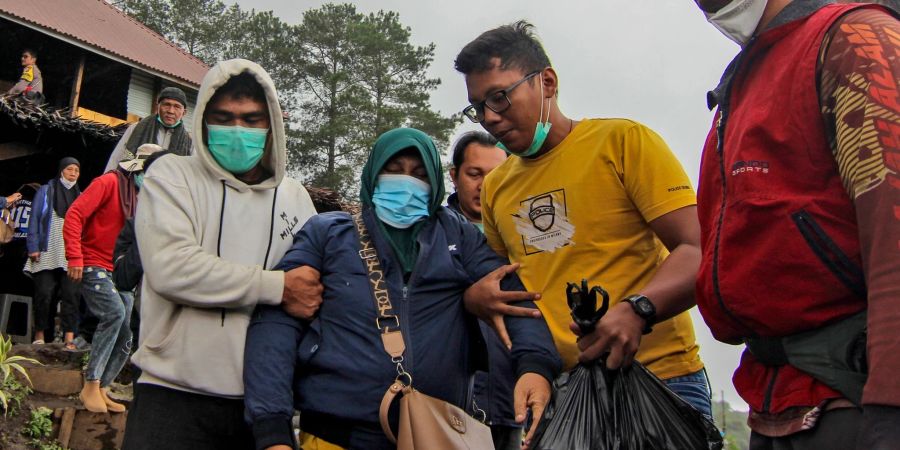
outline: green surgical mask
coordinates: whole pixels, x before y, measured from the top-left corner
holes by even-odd
[[[532,142],[528,148],[522,152],[516,153],[509,150],[500,142],[498,141],[497,146],[508,153],[520,157],[530,157],[539,152],[549,134],[552,125],[549,120],[550,116],[550,99],[547,99],[548,107],[546,122],[542,122],[543,116],[543,83],[541,79],[541,98],[539,120],[536,124]]]
[[[164,123],[159,115],[157,115],[156,118],[158,123],[164,127],[165,128],[171,129],[177,127],[182,124],[182,120],[178,120],[175,124],[171,125],[171,126]]]
[[[265,128],[249,128],[237,126],[231,126],[211,125],[207,124],[208,135],[207,144],[211,154],[219,165],[226,170],[234,174],[243,174],[254,168],[262,158],[269,129]]]

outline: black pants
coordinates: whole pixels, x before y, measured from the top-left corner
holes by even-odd
[[[514,427],[499,425],[491,425],[491,432],[495,450],[517,450],[521,448],[521,443],[524,436],[522,427]]]
[[[36,331],[45,331],[45,339],[49,342],[53,340],[54,321],[57,304],[61,303],[60,308],[60,318],[62,330],[66,332],[76,332],[78,325],[78,309],[79,293],[78,286],[69,279],[65,270],[60,269],[38,271],[32,275],[34,283],[34,299],[33,303],[34,325]]]
[[[855,448],[862,418],[862,410],[855,408],[842,408],[824,412],[821,416],[813,429],[778,438],[772,438],[752,432],[749,444],[750,450],[851,450]]]
[[[254,450],[254,443],[252,432],[243,419],[244,404],[242,400],[228,399],[185,392],[145,383],[135,383],[134,400],[128,415],[122,450]]]

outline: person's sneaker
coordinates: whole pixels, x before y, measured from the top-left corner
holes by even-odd
[[[73,341],[72,341],[76,349],[80,351],[86,351],[91,349],[91,344],[86,341],[80,334],[79,336],[75,337]]]

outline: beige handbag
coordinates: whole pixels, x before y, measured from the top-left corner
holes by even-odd
[[[379,416],[382,428],[389,440],[396,443],[398,450],[444,449],[448,450],[481,449],[494,449],[490,428],[468,414],[463,410],[445,401],[426,395],[399,381],[395,381],[385,394],[381,404]],[[403,393],[400,403],[399,432],[395,439],[387,419],[389,407],[398,393]]]
[[[400,320],[393,312],[377,253],[360,214],[353,215],[361,247],[359,253],[366,265],[378,315],[375,322],[381,333],[383,348],[397,367],[398,376],[383,397],[379,411],[379,418],[383,431],[390,441],[397,444],[397,450],[478,450],[494,448],[490,428],[468,414],[462,409],[445,401],[427,395],[412,388],[412,377],[403,367],[405,344],[400,328]],[[393,434],[388,419],[388,412],[396,396],[401,393],[398,437]]]
[[[11,219],[11,210],[4,208],[0,210],[0,244],[5,244],[11,242],[13,238],[15,233],[13,228],[11,224],[9,223]]]

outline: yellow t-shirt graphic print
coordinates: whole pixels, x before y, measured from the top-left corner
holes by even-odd
[[[683,169],[663,140],[649,128],[631,121],[619,119],[594,119],[581,121],[565,139],[547,154],[533,160],[511,157],[487,176],[482,191],[483,222],[488,243],[498,252],[521,264],[519,274],[528,290],[542,292],[542,300],[536,303],[543,313],[567,369],[577,362],[576,336],[569,330],[571,319],[565,296],[566,283],[587,279],[591,285],[601,284],[609,293],[612,305],[630,294],[638,293],[652,277],[668,252],[649,226],[649,222],[667,213],[696,203],[695,194]],[[643,337],[637,358],[658,376],[665,379],[694,372],[702,368],[690,317],[686,312],[654,326],[653,333]]]
[[[565,245],[573,243],[574,227],[568,220],[565,209],[565,193],[562,189],[538,195],[520,202],[521,207],[514,217],[517,232],[522,235],[523,244],[526,248],[526,253],[530,252],[547,251],[552,252]]]

